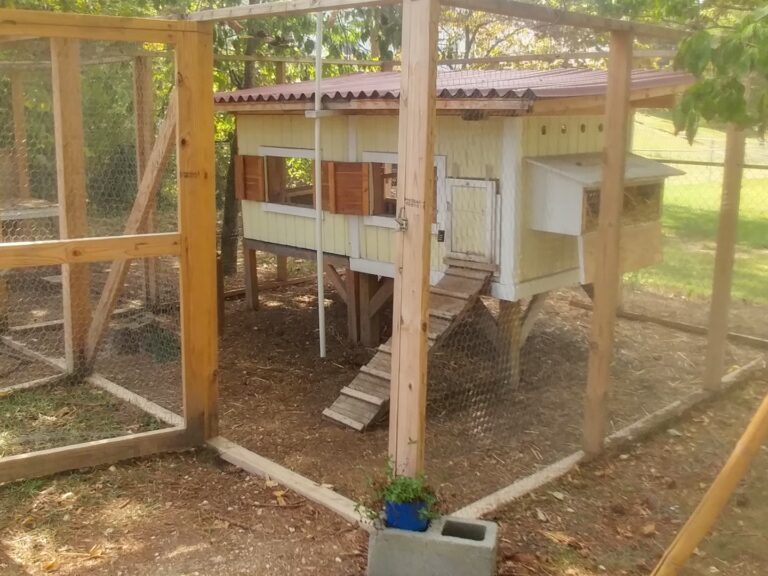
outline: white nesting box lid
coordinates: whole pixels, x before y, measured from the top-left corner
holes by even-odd
[[[582,188],[599,188],[602,180],[603,157],[602,153],[584,153],[552,156],[527,158],[527,162],[546,169],[579,183]],[[632,185],[647,182],[656,182],[668,177],[684,174],[684,172],[657,161],[652,160],[633,154],[629,154],[626,159],[625,176],[625,185]]]

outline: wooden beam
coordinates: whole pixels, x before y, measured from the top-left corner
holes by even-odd
[[[346,302],[347,306],[348,340],[353,343],[358,343],[360,340],[360,326],[361,322],[360,313],[360,273],[352,270],[348,265],[345,274],[345,284],[347,296]]]
[[[244,273],[245,290],[246,306],[252,310],[258,310],[259,306],[259,302],[258,298],[259,290],[257,260],[257,251],[244,242],[243,247]]]
[[[151,57],[142,55],[133,58],[133,98],[136,148],[137,182],[141,182],[149,164],[151,154],[155,136],[154,109],[154,87]],[[157,261],[153,259],[147,259],[143,262],[145,298],[147,304],[151,307],[156,306],[158,301],[157,284]],[[152,233],[155,228],[156,196],[149,201],[149,211],[143,232]]]
[[[741,481],[746,475],[752,462],[768,437],[768,396],[766,396],[725,464],[695,510],[665,553],[650,576],[676,576],[697,547],[714,525]]]
[[[359,286],[359,294],[360,340],[363,345],[367,347],[376,347],[380,344],[381,336],[381,318],[380,314],[372,309],[372,303],[380,288],[378,277],[375,275],[360,273]]]
[[[52,65],[52,78],[54,133],[56,152],[57,184],[60,238],[65,239],[82,238],[88,234],[85,164],[80,59],[80,43],[76,40],[55,38],[50,41]],[[87,335],[91,317],[90,288],[90,270],[88,264],[63,264],[62,270],[64,333],[67,368],[68,372],[79,372],[85,369]]]
[[[138,258],[181,254],[180,234],[176,233],[156,233],[156,234],[58,240],[10,243],[0,244],[0,269],[61,265],[72,265],[113,260],[122,261]]]
[[[669,40],[678,41],[689,35],[688,31],[663,26],[603,17],[560,9],[552,8],[542,5],[513,0],[443,0],[441,5],[508,16],[520,19],[559,25],[590,29],[595,31],[608,32],[625,32],[635,36],[659,38]]]
[[[182,372],[186,426],[194,442],[199,443],[217,435],[218,426],[217,401],[218,341],[217,337],[216,232],[213,85],[213,24],[198,24],[197,32],[183,34],[176,52],[176,63],[179,118],[177,136],[179,219],[184,248],[181,260],[180,304],[182,335]]]
[[[378,314],[386,303],[393,297],[394,289],[394,281],[390,278],[383,278],[378,283],[377,289],[370,299],[368,306],[368,311],[369,315]]]
[[[175,89],[170,96],[166,117],[160,127],[158,135],[149,158],[146,170],[140,184],[137,196],[124,228],[124,235],[135,235],[144,228],[152,201],[160,187],[170,153],[177,124],[177,95]],[[88,365],[92,366],[99,346],[119,297],[123,289],[130,262],[124,259],[113,262],[96,308],[93,320],[87,332],[86,358]]]
[[[288,278],[288,263],[287,256],[276,255],[276,281],[286,281]]]
[[[584,408],[583,434],[584,450],[591,457],[601,452],[604,445],[607,410],[607,396],[610,385],[616,311],[619,299],[621,214],[623,205],[625,164],[627,152],[630,85],[633,35],[628,32],[612,32],[610,43],[611,56],[609,60],[603,169],[598,225],[598,261],[602,262],[595,275],[594,290],[595,294],[594,311],[591,325],[587,384]]]
[[[17,70],[12,72],[10,76],[11,82],[11,99],[14,133],[14,156],[17,178],[17,190],[19,198],[27,200],[30,196],[30,189],[28,167],[28,151],[25,112],[25,103],[22,72]]]
[[[0,458],[0,483],[23,479],[30,479],[70,470],[80,469],[148,455],[166,451],[183,449],[190,445],[185,430],[176,428],[141,433],[115,438],[98,440],[69,446],[38,451],[19,455]]]
[[[325,272],[334,287],[336,291],[344,302],[347,303],[347,294],[344,280],[333,265],[329,263],[325,263]]]
[[[427,343],[431,226],[434,203],[433,191],[434,177],[433,163],[434,141],[437,31],[440,8],[438,0],[413,0],[403,4],[402,62],[398,147],[400,162],[398,169],[398,215],[408,223],[406,229],[397,233],[394,290],[389,438],[389,453],[398,474],[414,475],[424,471],[427,376]]]
[[[704,384],[708,387],[716,387],[723,373],[728,332],[732,281],[738,227],[740,196],[742,183],[746,136],[744,131],[733,125],[729,125],[726,132],[726,147],[721,202],[713,278],[713,285],[710,306],[708,341],[704,376]]]
[[[235,7],[204,10],[190,13],[184,16],[187,20],[215,22],[239,20],[270,16],[293,16],[324,11],[350,9],[399,4],[401,0],[282,0],[273,2],[258,4],[243,5]]]
[[[102,16],[34,10],[0,9],[0,37],[5,36],[13,37],[24,36],[134,42],[169,43],[173,44],[177,41],[179,33],[194,28],[194,24],[189,22],[151,18],[139,18],[112,16]]]

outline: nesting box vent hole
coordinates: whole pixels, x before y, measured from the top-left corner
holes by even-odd
[[[541,128],[541,135],[543,136],[547,134],[547,127],[546,125],[542,125]]]
[[[447,536],[459,538],[467,540],[478,541],[484,541],[486,534],[486,527],[478,524],[468,523],[452,520],[447,520],[444,525],[441,533],[443,536]]]

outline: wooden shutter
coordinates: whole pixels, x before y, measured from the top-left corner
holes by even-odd
[[[265,201],[265,190],[264,161],[263,157],[257,156],[251,156],[239,155],[235,157],[235,190],[236,198],[242,200],[257,201],[261,202]]]
[[[331,209],[334,213],[350,215],[369,215],[369,164],[362,162],[333,162],[332,167],[332,174],[329,170],[329,187],[332,191],[330,201]]]

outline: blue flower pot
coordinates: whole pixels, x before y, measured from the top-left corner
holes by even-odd
[[[422,532],[427,529],[429,522],[428,517],[421,512],[426,509],[426,503],[422,501],[417,502],[397,503],[386,501],[385,508],[386,526],[403,530]]]

